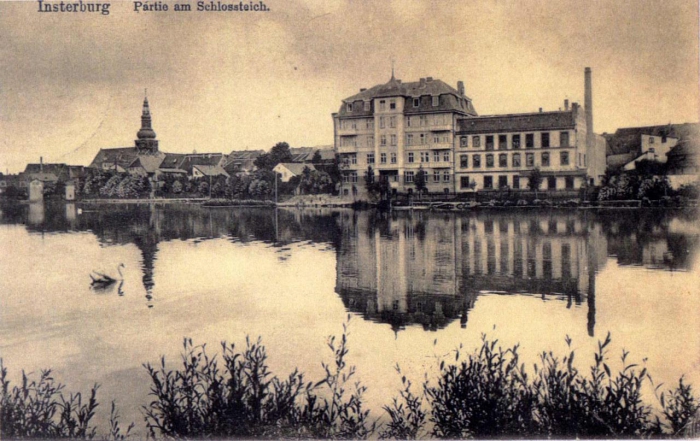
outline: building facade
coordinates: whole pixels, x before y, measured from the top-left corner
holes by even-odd
[[[372,87],[344,100],[338,113],[333,114],[336,151],[344,162],[342,194],[361,194],[365,187],[365,176],[388,180],[395,192],[410,193],[416,191],[416,177],[422,171],[425,177],[426,190],[431,193],[454,193],[503,189],[528,189],[528,177],[533,169],[540,169],[543,180],[540,190],[574,190],[586,185],[598,185],[605,172],[606,140],[593,132],[592,76],[590,68],[585,68],[585,107],[565,101],[564,111],[483,116],[478,116],[471,101],[464,93],[463,82],[459,82],[456,89],[439,80],[428,77],[412,83],[403,83],[393,77],[388,83]]]
[[[561,111],[479,117],[459,120],[456,135],[459,140],[455,153],[456,159],[455,175],[457,187],[455,191],[510,189],[528,189],[529,177],[533,169],[539,168],[542,178],[541,190],[572,190],[581,188],[584,183],[597,184],[605,171],[605,146],[603,137],[595,136],[592,148],[587,145],[586,118],[582,108],[574,102],[570,109],[565,102],[565,110]],[[590,150],[598,150],[602,154],[598,155]]]
[[[392,189],[399,192],[413,192],[416,173],[421,169],[432,177],[427,183],[428,192],[453,191],[454,147],[454,135],[459,117],[477,116],[471,100],[464,93],[463,83],[459,82],[456,90],[440,80],[430,77],[422,78],[417,82],[403,83],[393,76],[388,83],[375,86],[343,100],[340,110],[333,114],[335,150],[342,160],[344,178],[340,189],[343,195],[362,193],[365,187],[365,176],[369,175],[371,179],[384,179],[388,181]]]

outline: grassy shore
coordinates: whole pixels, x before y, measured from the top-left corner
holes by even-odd
[[[332,360],[322,363],[325,374],[321,379],[309,380],[298,370],[279,378],[269,370],[266,350],[260,339],[249,340],[242,348],[223,342],[217,355],[210,354],[205,345],[196,345],[189,339],[184,339],[180,368],[169,369],[164,358],[156,365],[144,364],[151,381],[150,390],[151,401],[142,408],[149,437],[177,439],[224,438],[384,439],[471,438],[676,438],[697,436],[699,406],[691,387],[681,379],[673,389],[656,388],[657,403],[643,401],[641,388],[652,380],[645,368],[629,362],[627,352],[622,355],[623,369],[614,374],[608,366],[609,336],[599,344],[590,368],[584,373],[575,368],[573,350],[561,357],[544,351],[531,370],[522,363],[517,346],[504,348],[484,336],[480,347],[467,355],[457,350],[447,359],[440,360],[437,376],[416,385],[396,368],[404,387],[380,412],[367,410],[363,403],[364,386],[355,380],[356,369],[346,363],[350,345],[345,324],[341,336],[327,338]],[[7,370],[0,361],[2,392],[0,414],[0,438],[5,439],[26,438],[127,439],[134,424],[125,427],[120,423],[117,409],[112,402],[109,427],[97,428],[90,423],[98,404],[96,385],[88,395],[67,394],[47,370],[34,379],[22,374],[20,385],[10,386]]]

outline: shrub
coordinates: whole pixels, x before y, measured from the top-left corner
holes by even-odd
[[[247,338],[245,350],[237,351],[235,345],[222,343],[221,365],[216,357],[209,357],[204,346],[193,346],[191,339],[185,339],[181,370],[167,370],[163,357],[158,368],[145,364],[152,382],[150,395],[155,398],[143,409],[150,434],[178,438],[274,437],[367,438],[376,428],[369,421],[369,411],[363,409],[362,395],[366,389],[357,382],[351,392],[347,385],[355,373],[355,367],[346,365],[348,328],[344,324],[344,331],[338,344],[334,336],[329,338],[328,345],[334,354],[334,364],[324,364],[325,378],[315,383],[305,381],[303,375],[296,370],[283,380],[273,375],[268,368],[266,350],[259,339],[254,342]]]
[[[0,383],[2,388],[0,402],[0,438],[59,438],[92,439],[97,430],[89,424],[98,405],[96,398],[97,386],[92,387],[88,401],[84,403],[81,393],[70,394],[66,397],[63,393],[63,385],[55,382],[50,370],[42,370],[37,381],[23,371],[21,385],[10,388],[10,383],[7,377],[7,371],[0,358]]]

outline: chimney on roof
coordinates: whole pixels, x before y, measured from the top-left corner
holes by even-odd
[[[431,82],[433,81],[433,77],[427,77],[426,80],[426,82]]]
[[[40,172],[44,173],[43,172],[43,156],[41,156],[40,159]]]
[[[543,112],[543,108],[541,106],[539,109],[539,113],[542,113]]]
[[[464,85],[463,81],[458,81],[457,84],[457,88],[458,92],[462,97],[465,93]]]
[[[586,145],[590,152],[593,145],[594,138],[593,137],[593,127],[592,82],[592,73],[590,67],[586,67],[584,72],[585,78],[585,91],[584,101],[586,125],[587,134],[586,139]]]
[[[366,88],[362,88],[361,87],[360,92],[363,92],[367,90]]]
[[[569,111],[569,100],[567,99],[564,100],[564,105],[565,111]]]
[[[422,86],[424,86],[426,81],[426,79],[424,78],[420,78],[419,83]]]

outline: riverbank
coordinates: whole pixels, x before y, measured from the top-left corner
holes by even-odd
[[[297,368],[287,377],[278,377],[270,371],[267,351],[260,338],[253,340],[247,338],[243,348],[223,341],[221,354],[211,356],[204,345],[195,345],[191,339],[184,338],[181,368],[170,368],[165,359],[155,365],[143,364],[151,381],[149,404],[143,407],[147,432],[151,437],[168,439],[235,438],[367,439],[378,435],[382,439],[541,438],[589,438],[604,439],[696,436],[700,427],[698,400],[691,386],[680,379],[676,386],[660,389],[656,406],[643,398],[643,387],[651,381],[646,369],[638,367],[624,354],[620,372],[613,374],[608,366],[610,335],[598,343],[593,364],[579,371],[574,349],[562,357],[546,351],[530,371],[521,361],[519,346],[503,347],[483,336],[480,347],[465,355],[458,348],[436,360],[438,367],[436,377],[414,385],[397,367],[402,387],[391,403],[384,404],[382,414],[367,408],[363,397],[366,387],[354,379],[355,367],[348,364],[350,345],[346,322],[342,336],[327,339],[334,361],[325,366],[325,376],[319,381],[308,381]],[[37,376],[31,374],[19,384],[11,387],[7,370],[0,359],[1,407],[0,436],[4,438],[53,438],[90,439],[99,434],[107,439],[124,440],[136,424],[123,425],[113,401],[108,431],[94,426],[91,421],[99,404],[96,385],[91,389],[88,400],[82,401],[79,394],[67,394],[47,369]]]

